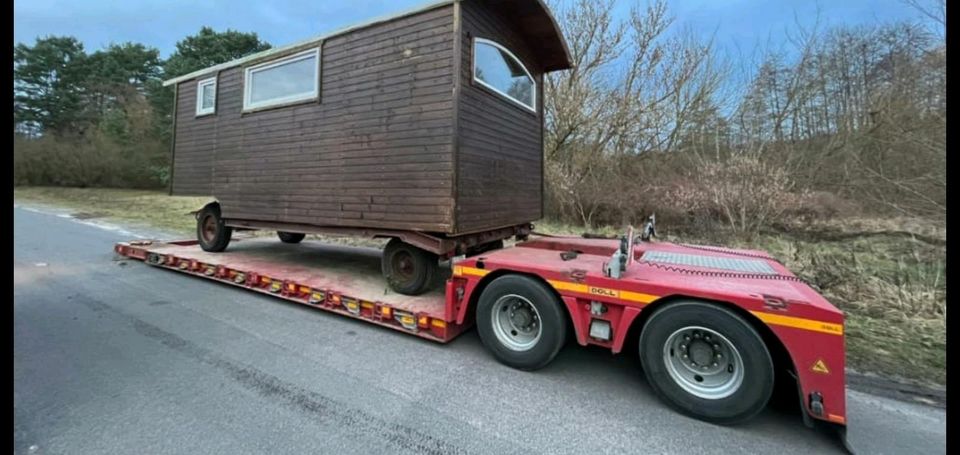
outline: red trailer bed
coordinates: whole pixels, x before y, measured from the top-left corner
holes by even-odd
[[[236,239],[226,252],[208,253],[200,249],[195,241],[159,242],[155,241],[125,242],[116,244],[115,251],[121,255],[142,260],[149,264],[280,297],[290,301],[356,318],[439,342],[448,342],[462,332],[465,325],[448,324],[457,317],[447,306],[443,285],[419,296],[404,295],[391,291],[380,274],[380,251],[375,249],[320,244],[308,242],[298,245],[287,245],[272,239]],[[444,274],[439,281],[449,276],[449,269],[442,269]]]
[[[844,313],[765,252],[659,242],[628,243],[632,230],[622,240],[538,237],[510,247],[455,260],[435,278],[440,285],[424,295],[410,296],[392,292],[380,274],[379,250],[308,243],[293,245],[266,239],[236,241],[227,252],[206,253],[194,242],[124,242],[114,246],[117,253],[152,265],[218,281],[366,321],[436,341],[447,342],[476,323],[481,340],[502,363],[530,371],[547,365],[564,345],[569,328],[578,344],[603,346],[616,353],[638,340],[644,371],[657,393],[675,408],[699,418],[720,423],[737,423],[755,416],[766,403],[781,372],[793,377],[807,424],[818,421],[843,431],[846,425]]]

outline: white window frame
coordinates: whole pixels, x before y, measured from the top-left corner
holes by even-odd
[[[252,66],[245,69],[244,74],[244,94],[243,111],[256,110],[273,106],[284,105],[306,100],[313,100],[318,98],[319,92],[320,62],[320,47],[311,49],[275,60]],[[314,57],[315,59],[315,71],[313,81],[313,90],[309,93],[283,97],[268,100],[255,103],[251,102],[251,94],[252,87],[251,80],[251,76],[255,73],[293,62]]]
[[[214,114],[216,112],[217,96],[217,77],[215,76],[198,81],[197,86],[196,117]],[[208,85],[212,85],[214,95],[213,106],[207,108],[203,108],[203,88]]]
[[[537,101],[538,85],[536,80],[527,69],[525,64],[514,54],[504,46],[492,40],[481,38],[474,38],[472,53],[472,80],[499,94],[518,105],[535,114],[537,113]],[[481,80],[476,77],[476,70],[477,60],[476,56],[477,46],[480,43],[491,45],[503,51],[513,59],[523,70],[530,79],[533,85],[532,99],[533,103],[532,107],[508,94],[500,90],[492,85]]]

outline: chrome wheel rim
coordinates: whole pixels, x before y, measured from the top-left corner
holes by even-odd
[[[526,351],[533,348],[541,338],[542,332],[542,326],[539,313],[533,304],[527,298],[514,294],[509,294],[499,298],[494,304],[492,309],[491,318],[494,333],[500,343],[507,348],[514,351]]]
[[[728,397],[736,392],[741,387],[745,375],[742,358],[738,350],[725,336],[714,330],[699,326],[688,326],[673,332],[668,338],[664,346],[663,355],[667,371],[675,383],[687,392],[700,398],[715,400]]]

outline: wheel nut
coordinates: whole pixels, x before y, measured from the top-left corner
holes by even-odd
[[[688,335],[684,335],[684,340],[688,341],[690,340],[690,336]]]
[[[719,344],[715,344],[713,345],[714,349],[720,349],[720,345]]]
[[[699,339],[701,336],[699,332],[695,332],[694,334],[694,338],[695,338]]]
[[[680,347],[681,350],[686,350],[687,346],[685,344],[681,344]]]
[[[722,358],[722,354],[718,353],[715,355],[716,359],[720,359]]]
[[[688,357],[688,355],[686,354],[682,354],[682,358],[685,359],[689,358]]]

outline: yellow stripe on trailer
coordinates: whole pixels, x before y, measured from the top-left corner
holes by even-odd
[[[560,291],[565,291],[576,292],[620,299],[643,304],[649,303],[659,298],[659,296],[629,291],[587,285],[585,284],[562,281],[548,280],[549,283],[556,289]]]
[[[801,329],[823,333],[842,336],[844,332],[842,324],[833,323],[803,318],[782,315],[756,311],[750,312],[767,324]]]
[[[460,266],[454,266],[453,271],[453,275],[458,276],[462,276],[466,275],[482,277],[489,273],[489,271],[482,269],[472,267]]]

